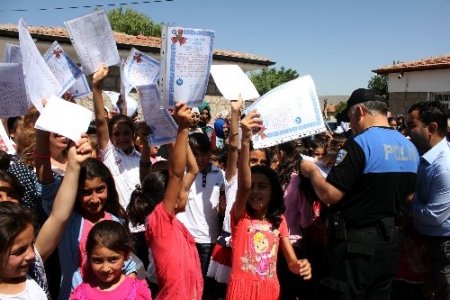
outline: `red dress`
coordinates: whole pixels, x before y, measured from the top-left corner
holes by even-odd
[[[160,289],[156,299],[187,300],[201,299],[203,290],[203,281],[198,253],[193,238],[185,226],[172,215],[168,213],[163,203],[159,203],[147,219],[147,228],[146,235],[147,243],[150,247],[153,254],[158,282]]]
[[[227,294],[227,299],[279,299],[280,293],[280,288],[276,272],[277,256],[280,238],[289,237],[286,221],[283,215],[279,228],[275,230],[271,230],[271,224],[266,220],[259,220],[251,219],[249,215],[245,212],[243,216],[236,224],[232,224],[232,269]]]

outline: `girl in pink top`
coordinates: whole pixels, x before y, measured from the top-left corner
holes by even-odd
[[[235,202],[231,212],[232,232],[232,269],[226,299],[279,299],[280,291],[276,270],[278,247],[282,249],[291,272],[298,274],[305,279],[311,279],[311,267],[307,259],[298,260],[290,242],[286,222],[284,215],[283,192],[276,173],[267,166],[255,166],[250,169],[249,160],[250,142],[253,130],[261,128],[262,122],[258,113],[252,110],[241,122],[242,133],[241,148],[238,170],[238,188]]]
[[[146,300],[151,299],[150,291],[145,280],[129,277],[122,273],[122,269],[126,260],[133,249],[133,241],[128,229],[119,223],[111,220],[105,220],[96,224],[89,233],[86,245],[86,250],[88,257],[88,263],[86,264],[84,282],[77,287],[71,294],[70,299],[75,300],[83,300],[94,299],[98,300],[105,299]]]
[[[194,157],[188,146],[188,130],[192,116],[191,110],[184,104],[178,103],[176,108],[174,116],[178,124],[178,131],[175,143],[170,154],[168,172],[158,172],[150,174],[143,180],[142,189],[134,191],[127,209],[132,222],[142,222],[142,215],[146,220],[146,239],[154,258],[159,289],[156,299],[185,300],[201,299],[203,291],[203,282],[198,253],[193,238],[185,226],[175,217],[176,213],[183,211],[187,200],[189,190],[198,170]]]

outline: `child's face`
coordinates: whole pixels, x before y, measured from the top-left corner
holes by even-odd
[[[205,170],[208,165],[209,162],[211,157],[211,152],[206,153],[199,151],[199,152],[195,154],[195,158],[200,171],[201,171]]]
[[[3,263],[0,267],[0,281],[7,282],[10,280],[22,278],[26,276],[31,263],[35,258],[33,247],[34,240],[35,238],[34,234],[34,230],[31,224],[27,224],[25,228],[15,239],[9,251],[7,249],[6,253],[3,253],[0,261]]]
[[[114,251],[106,247],[101,245],[97,245],[90,254],[89,259],[90,265],[92,270],[94,274],[101,282],[111,284],[115,283],[121,278],[122,274],[122,269],[124,262],[127,258],[123,251]]]
[[[13,190],[10,184],[7,182],[0,180],[0,202],[5,201],[10,201],[14,202],[18,204],[19,202],[18,196],[16,194]]]
[[[119,148],[123,151],[125,152],[129,150],[133,145],[133,133],[131,129],[127,124],[123,123],[118,123],[114,125],[112,132],[111,141],[114,146]]]
[[[250,194],[248,198],[248,202],[251,208],[256,211],[262,211],[266,210],[269,204],[271,196],[271,185],[269,180],[266,176],[262,174],[257,173],[252,175],[252,182]]]
[[[108,197],[107,192],[107,184],[99,177],[95,177],[90,179],[86,179],[83,186],[81,194],[81,207],[84,213],[94,218],[102,213]]]
[[[253,150],[251,151],[250,152],[250,165],[251,167],[257,165],[267,165],[267,159],[265,151],[259,150]]]
[[[315,159],[319,160],[323,158],[325,154],[325,149],[322,147],[318,147],[314,149],[313,150],[313,155]]]

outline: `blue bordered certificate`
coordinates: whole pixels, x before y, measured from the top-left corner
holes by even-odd
[[[50,48],[46,52],[44,55],[44,59],[47,64],[57,79],[60,83],[62,88],[61,94],[65,93],[76,81],[82,74],[82,70],[76,65],[59,44],[57,41],[54,41]]]
[[[213,49],[214,30],[193,29],[177,27],[165,27],[162,34],[161,57],[161,78],[160,85],[162,100],[162,105],[166,107],[172,107],[178,102],[182,102],[187,103],[190,107],[201,105],[207,88],[209,78]]]
[[[126,77],[126,81],[133,87],[154,84],[156,84],[159,78],[160,70],[160,64],[157,60],[134,48],[131,48],[130,54],[125,62],[124,67],[124,76]]]
[[[312,135],[326,131],[326,129],[321,110],[314,82],[311,77],[307,75],[288,82],[270,91],[261,97],[246,109],[247,113],[254,109],[261,114],[263,122],[263,126],[259,132],[253,136],[252,141],[255,149],[268,147],[290,141],[295,139]]]
[[[157,85],[153,84],[152,85],[140,86],[136,87],[140,100],[145,121],[151,130],[150,139],[151,145],[158,146],[174,142],[176,138],[178,128],[176,123],[166,108],[161,107],[160,104],[159,93]]]

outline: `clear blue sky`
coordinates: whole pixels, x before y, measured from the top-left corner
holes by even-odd
[[[368,81],[373,74],[371,70],[398,60],[405,61],[450,53],[450,0],[444,0],[291,0],[176,0],[169,2],[164,2],[128,6],[149,15],[154,21],[185,27],[211,29],[216,31],[215,48],[241,51],[269,57],[273,61],[277,62],[276,67],[282,66],[296,70],[301,75],[309,74],[313,77],[320,95],[349,95],[355,88],[366,87]],[[23,16],[29,25],[63,26],[63,22],[91,12],[92,8],[71,9],[67,7],[88,5],[140,1],[136,0],[58,0],[1,0],[0,13],[0,23],[16,23]],[[63,7],[68,9],[40,11],[37,9]],[[27,9],[27,12],[14,12],[15,9]]]

